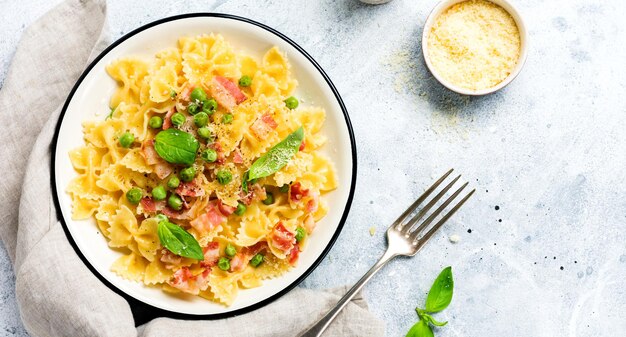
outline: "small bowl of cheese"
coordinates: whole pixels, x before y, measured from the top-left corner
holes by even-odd
[[[422,49],[427,66],[435,78],[447,88],[458,93],[468,95],[484,95],[497,91],[511,82],[521,71],[527,55],[527,32],[521,15],[508,0],[444,0],[434,7],[425,24],[422,39]]]

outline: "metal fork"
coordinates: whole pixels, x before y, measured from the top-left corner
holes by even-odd
[[[378,271],[393,258],[397,256],[414,256],[432,236],[472,195],[476,190],[471,191],[466,195],[449,211],[424,234],[420,236],[430,225],[463,190],[468,185],[467,181],[451,195],[422,222],[418,223],[438,201],[442,199],[445,195],[460,178],[460,174],[449,183],[422,208],[418,211],[419,206],[434,192],[454,170],[450,169],[418,198],[387,230],[387,238],[388,246],[386,251],[376,264],[349,290],[330,311],[307,330],[298,335],[298,337],[319,337],[324,332],[339,313],[355,295],[371,278]]]

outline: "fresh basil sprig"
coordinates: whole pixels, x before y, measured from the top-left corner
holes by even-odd
[[[444,310],[451,302],[453,294],[453,290],[454,284],[451,267],[450,266],[443,269],[434,282],[430,290],[426,300],[425,309],[415,308],[416,311],[420,320],[410,329],[406,336],[407,337],[433,337],[434,335],[430,326],[444,326],[449,322],[440,322],[434,319],[431,314]]]
[[[192,134],[172,128],[160,132],[156,135],[154,147],[158,155],[169,163],[187,165],[192,165],[194,162],[196,157],[196,153],[199,147],[199,142]]]
[[[164,247],[173,253],[180,256],[191,258],[198,260],[204,260],[204,255],[202,249],[196,239],[188,232],[179,226],[168,221],[161,221],[158,223],[157,232],[158,236],[161,243]]]
[[[274,146],[266,153],[255,161],[251,166],[248,172],[247,181],[262,178],[270,175],[276,172],[285,166],[294,156],[298,152],[304,138],[304,132],[302,126],[289,135],[283,140]]]

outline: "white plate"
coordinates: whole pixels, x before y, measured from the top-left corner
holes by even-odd
[[[227,15],[203,13],[178,16],[157,21],[137,29],[114,43],[93,61],[78,80],[66,102],[56,129],[52,162],[53,187],[58,211],[66,233],[77,253],[94,274],[115,291],[160,309],[160,315],[193,318],[219,318],[238,314],[255,309],[276,299],[297,285],[318,265],[329,250],[339,234],[346,218],[353,194],[356,176],[356,152],[353,134],[346,109],[338,93],[328,77],[316,62],[300,47],[280,33],[259,23],[243,18]],[[305,99],[302,104],[322,106],[326,109],[327,117],[323,131],[329,139],[324,151],[336,165],[339,187],[326,196],[330,208],[329,212],[318,225],[300,259],[297,267],[280,277],[266,282],[260,287],[241,291],[232,306],[226,307],[195,296],[172,296],[159,289],[123,279],[110,271],[110,265],[122,254],[109,248],[105,239],[98,231],[94,220],[76,221],[71,220],[71,199],[65,191],[71,179],[76,176],[69,159],[68,152],[83,143],[81,123],[86,120],[103,118],[109,113],[108,100],[118,85],[106,73],[105,66],[117,58],[133,55],[152,57],[157,51],[176,45],[178,38],[185,36],[193,36],[210,32],[222,34],[237,50],[261,57],[265,51],[276,45],[287,55],[299,84],[296,96]]]

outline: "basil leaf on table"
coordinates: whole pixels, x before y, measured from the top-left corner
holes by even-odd
[[[451,267],[446,267],[439,275],[432,285],[427,297],[425,311],[432,313],[444,310],[451,302],[453,294],[453,288],[454,284],[452,274]]]
[[[193,135],[176,129],[171,128],[160,132],[156,135],[154,147],[158,155],[169,163],[187,165],[192,165],[194,162],[196,157],[196,153],[199,147],[199,142]]]
[[[168,221],[162,221],[158,223],[157,233],[161,244],[168,250],[177,255],[198,260],[204,260],[204,255],[202,249],[196,239],[189,233],[179,226]]]
[[[434,337],[432,330],[428,324],[425,320],[421,320],[415,324],[408,332],[406,336],[407,337]]]
[[[266,153],[255,161],[251,166],[248,172],[248,181],[255,179],[266,177],[276,172],[285,166],[292,158],[298,152],[304,138],[304,132],[302,126],[289,135],[283,140],[274,146]]]

